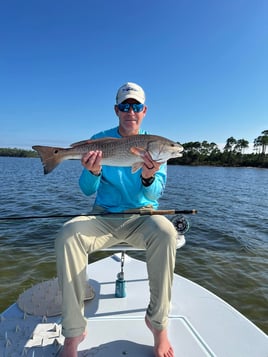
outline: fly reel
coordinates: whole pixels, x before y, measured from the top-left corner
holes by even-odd
[[[182,215],[175,215],[171,220],[171,221],[176,229],[180,235],[183,235],[189,230],[190,226],[189,221]]]

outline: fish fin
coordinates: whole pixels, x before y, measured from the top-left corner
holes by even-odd
[[[137,147],[131,147],[130,150],[130,152],[134,155],[141,157],[141,160],[146,152],[147,151],[143,148]],[[139,170],[143,165],[145,163],[142,161],[138,161],[140,162],[137,162],[132,165],[132,169],[131,171],[133,174]]]
[[[132,174],[133,174],[139,170],[141,167],[142,169],[142,167],[144,163],[141,161],[142,162],[137,162],[132,165],[132,169],[131,170]]]
[[[72,147],[73,149],[73,147],[87,144],[91,141],[89,140],[81,140],[83,141],[76,142],[71,144],[70,147]]]
[[[36,152],[37,151],[43,165],[44,170],[44,174],[47,174],[51,172],[56,166],[60,164],[60,163],[63,159],[61,155],[59,154],[63,149],[61,148],[45,146],[32,146],[32,150],[33,148]]]
[[[142,157],[144,157],[145,153],[146,153],[146,149],[138,147],[131,147],[130,150],[130,152],[134,155]]]
[[[77,142],[71,144],[70,146],[73,148],[77,146],[88,144],[92,143],[93,144],[96,142],[101,143],[99,144],[104,143],[114,141],[120,140],[118,138],[110,137],[104,137],[106,138],[94,139],[90,139]]]

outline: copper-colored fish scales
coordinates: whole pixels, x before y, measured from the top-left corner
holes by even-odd
[[[160,162],[166,162],[168,159],[182,156],[183,147],[179,144],[164,137],[153,135],[134,135],[121,138],[104,138],[93,140],[88,140],[82,141],[72,144],[70,148],[66,148],[43,146],[33,146],[32,148],[37,151],[43,164],[45,174],[51,172],[61,161],[69,159],[81,159],[84,154],[90,151],[98,150],[102,151],[102,165],[115,166],[131,166],[134,174],[143,164],[143,157],[145,152],[149,152],[154,160]]]

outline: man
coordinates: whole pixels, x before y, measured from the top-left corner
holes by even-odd
[[[167,335],[167,326],[176,251],[176,243],[177,233],[171,222],[165,216],[144,216],[132,215],[127,217],[121,214],[117,220],[101,216],[78,217],[66,223],[60,232],[56,240],[56,252],[58,276],[63,295],[62,318],[62,329],[65,340],[61,357],[76,357],[78,344],[85,338],[86,321],[83,314],[83,306],[88,254],[100,249],[105,248],[123,241],[135,246],[145,248],[150,291],[150,299],[145,318],[145,322],[154,335],[154,351],[156,357],[173,357],[174,353]],[[87,195],[97,193],[93,211],[121,212],[127,209],[146,207],[158,208],[158,199],[162,195],[166,180],[166,165],[153,161],[149,153],[145,155],[143,167],[137,172],[132,175],[130,167],[113,167],[101,165],[102,151],[91,151],[82,157],[81,161],[84,168],[79,181],[81,190]],[[119,126],[97,134],[91,138],[113,137],[120,138],[126,136],[147,133],[140,128],[147,109],[145,102],[145,93],[139,85],[128,82],[118,89],[116,99],[115,112],[119,119]]]

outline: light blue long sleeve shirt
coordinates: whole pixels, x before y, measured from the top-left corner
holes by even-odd
[[[100,176],[96,176],[85,169],[83,170],[79,180],[79,184],[82,191],[85,195],[89,196],[97,192],[94,206],[100,206],[110,212],[120,212],[129,209],[145,207],[149,205],[156,209],[158,208],[158,200],[163,193],[166,182],[167,168],[166,164],[162,164],[160,168],[156,173],[154,182],[148,187],[143,186],[141,180],[141,168],[133,174],[131,172],[131,167],[115,167],[104,165],[102,167],[102,171]],[[92,139],[97,139],[105,137],[109,137],[122,138],[118,131],[118,127],[116,127],[111,129],[101,132],[93,136]],[[139,134],[149,134],[145,131],[140,129]]]

